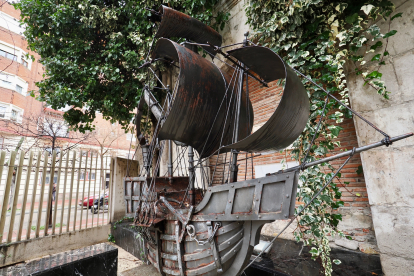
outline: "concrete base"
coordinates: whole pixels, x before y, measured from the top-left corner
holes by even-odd
[[[9,245],[5,244],[0,246],[0,267],[1,267],[48,255],[79,248],[104,242],[107,240],[110,229],[109,225],[102,226],[65,233],[58,235],[44,237],[13,243]]]
[[[138,232],[131,226],[132,222],[122,222],[124,223],[117,224],[116,227],[117,228],[113,227],[111,232],[114,237],[116,245],[122,248],[137,258],[144,262],[148,262],[146,258],[147,251],[145,247],[144,241],[139,232]]]
[[[161,275],[156,268],[152,265],[141,265],[139,266],[123,272],[119,273],[119,276],[137,276],[135,275],[144,276],[161,276]]]

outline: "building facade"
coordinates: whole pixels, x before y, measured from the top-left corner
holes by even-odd
[[[135,136],[126,133],[119,124],[106,121],[100,113],[96,113],[95,130],[84,134],[70,130],[63,118],[64,111],[54,110],[36,99],[38,89],[35,84],[43,79],[45,71],[38,54],[27,49],[28,44],[24,36],[24,27],[19,24],[20,12],[6,1],[0,7],[0,151],[6,152],[5,160],[9,160],[11,152],[19,149],[27,152],[31,151],[51,154],[54,149],[58,155],[57,160],[68,153],[72,156],[73,150],[77,152],[77,165],[80,161],[79,156],[84,156],[82,163],[86,161],[86,155],[98,165],[86,163],[86,166],[98,169],[110,166],[101,162],[97,159],[107,161],[112,156],[127,158],[132,158],[135,151]],[[97,185],[100,181],[95,172],[85,170],[80,173],[79,178],[86,181],[92,185]],[[0,197],[4,193],[7,170],[3,170],[3,175],[0,175]],[[39,184],[44,174],[46,174],[46,183],[50,182],[51,171],[41,171],[37,180]],[[57,172],[52,182],[56,183]],[[36,179],[32,176],[31,186]],[[33,187],[29,188],[29,195],[31,194]],[[109,180],[109,175],[105,175],[105,179]]]
[[[47,107],[45,103],[35,100],[37,88],[35,83],[41,81],[44,77],[44,68],[40,62],[40,56],[36,53],[27,49],[28,44],[24,36],[25,27],[19,24],[20,12],[7,2],[0,7],[0,138],[0,149],[13,150],[21,143],[21,148],[27,150],[40,145],[33,145],[35,138],[50,136],[56,137],[59,142],[58,148],[64,148],[66,144],[79,144],[80,149],[92,147],[97,150],[102,147],[110,148],[114,155],[126,157],[131,145],[135,144],[134,138],[124,132],[118,124],[113,124],[103,119],[102,115],[97,112],[95,122],[96,130],[88,135],[82,135],[69,130],[63,119],[63,111],[54,110]],[[43,139],[42,148],[52,147],[48,138]],[[31,90],[34,95],[29,95]],[[30,56],[34,57],[33,61]]]

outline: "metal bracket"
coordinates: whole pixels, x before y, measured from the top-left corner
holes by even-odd
[[[185,276],[183,264],[182,253],[181,254],[182,247],[180,237],[180,226],[177,220],[175,223],[175,236],[177,248],[177,258],[180,274],[181,276]],[[182,229],[185,230],[185,228]]]
[[[165,197],[160,197],[160,199],[163,203],[177,218],[184,226],[185,227],[188,223],[191,217],[193,210],[194,207],[192,205],[190,208],[187,219],[182,213],[181,213],[174,208],[168,201]]]
[[[208,235],[212,238],[210,242],[211,248],[216,266],[218,275],[219,274],[222,274],[223,272],[221,260],[220,256],[219,249],[216,243],[216,239],[214,238],[215,232],[214,230],[213,232],[213,224],[211,221],[207,221]]]

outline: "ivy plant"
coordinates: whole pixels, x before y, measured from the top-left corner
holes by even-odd
[[[365,85],[369,85],[387,100],[390,93],[385,86],[380,69],[385,63],[385,57],[389,54],[387,50],[388,40],[398,32],[390,29],[391,21],[401,17],[401,13],[394,14],[394,5],[389,0],[359,0],[339,1],[317,0],[257,0],[246,5],[246,13],[253,32],[251,39],[262,45],[269,47],[281,56],[289,65],[317,83],[320,87],[303,77],[303,82],[309,94],[311,111],[310,118],[303,133],[294,144],[291,157],[301,162],[310,162],[325,156],[329,152],[340,146],[338,137],[342,129],[341,124],[345,118],[349,118],[353,115],[346,108],[327,98],[327,94],[322,87],[329,93],[336,94],[345,105],[349,104],[344,64],[353,66],[356,74],[362,76]],[[298,226],[294,233],[297,240],[312,247],[310,251],[313,259],[320,258],[324,275],[332,275],[332,264],[328,236],[344,235],[337,227],[342,218],[341,214],[334,211],[344,205],[339,187],[333,182],[329,189],[325,189],[321,194],[297,220]],[[297,197],[306,204],[321,187],[332,177],[334,169],[330,164],[326,163],[306,169],[300,176],[301,184]],[[376,23],[380,20],[388,21],[388,29],[382,31]],[[318,132],[316,126],[322,115],[329,120],[323,120]],[[310,146],[310,153],[305,160],[306,152]],[[310,145],[315,134],[315,143]],[[334,260],[334,264],[339,264],[340,260]]]
[[[96,112],[100,112],[107,119],[127,127],[133,117],[132,112],[136,106],[143,87],[142,81],[147,77],[145,72],[137,70],[144,62],[156,30],[156,25],[147,18],[152,15],[146,8],[158,9],[163,4],[188,14],[216,28],[223,28],[228,15],[220,12],[213,16],[213,8],[219,0],[155,0],[151,1],[97,0],[44,0],[40,1],[22,0],[13,5],[21,11],[22,22],[26,25],[25,35],[29,49],[38,53],[41,57],[40,63],[46,68],[43,80],[35,84],[40,88],[37,95],[32,91],[32,95],[56,109],[70,107],[63,117],[76,131],[92,130]]]

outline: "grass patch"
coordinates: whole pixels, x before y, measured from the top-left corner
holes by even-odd
[[[35,231],[36,230],[36,226],[31,226],[31,230]],[[45,229],[45,226],[39,226],[41,227],[38,229],[43,230]],[[58,224],[55,224],[55,227],[60,227],[60,223],[56,223]],[[66,226],[64,223],[62,226]]]

